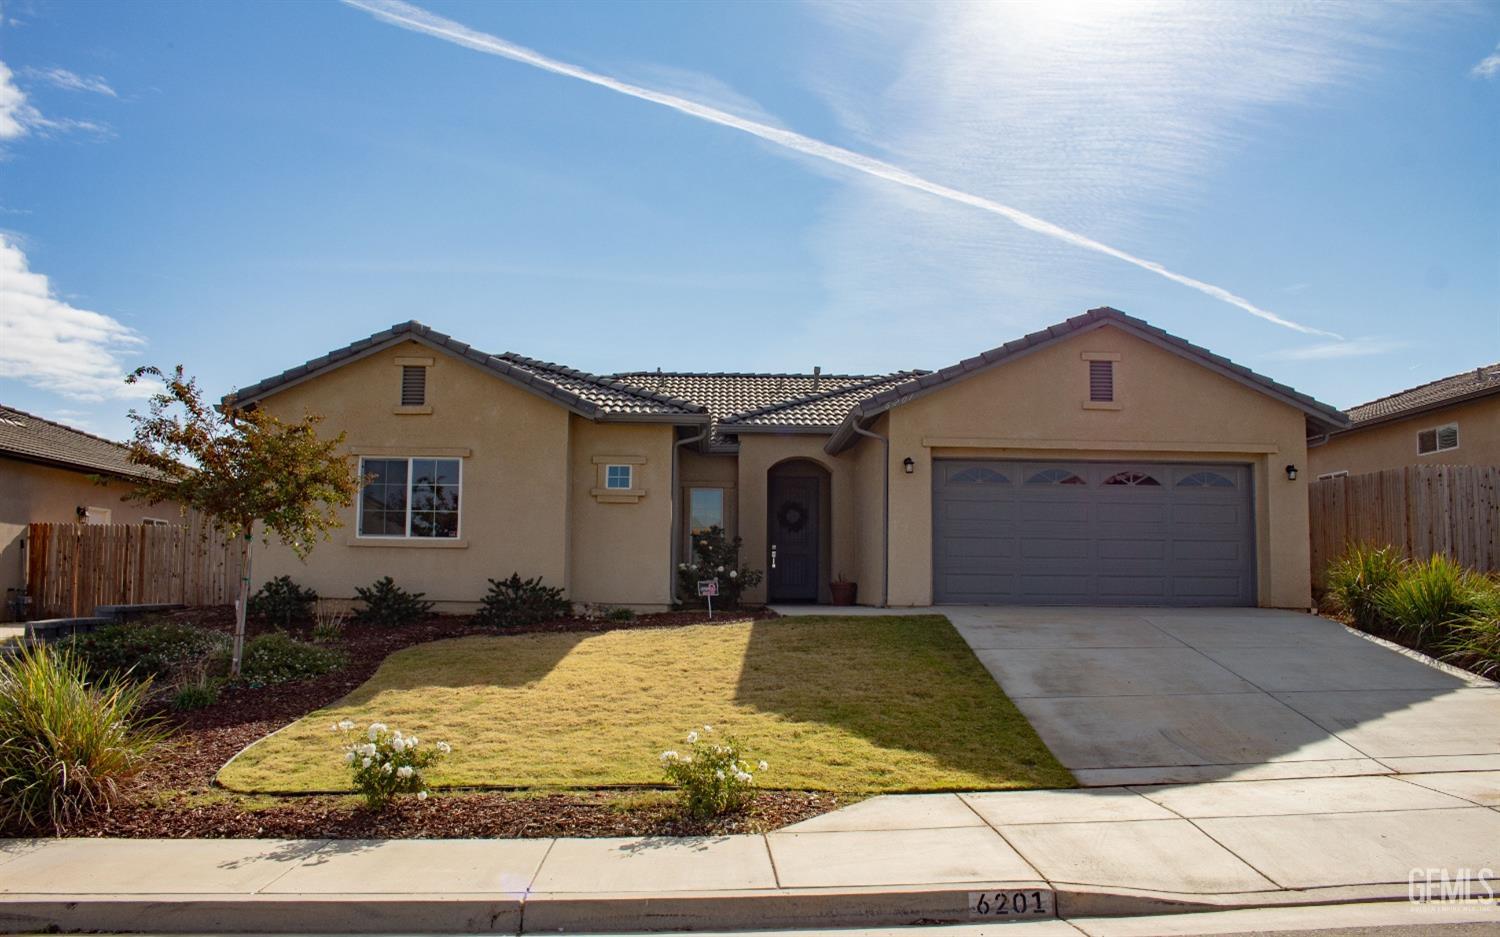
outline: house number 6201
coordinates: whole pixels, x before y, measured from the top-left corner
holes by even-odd
[[[988,917],[1022,915],[1046,915],[1051,913],[1050,900],[1050,892],[1033,891],[1006,891],[971,893],[969,903],[971,915],[978,917]]]

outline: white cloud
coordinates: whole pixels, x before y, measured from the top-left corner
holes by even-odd
[[[45,275],[31,270],[25,253],[8,237],[0,233],[0,375],[81,401],[144,396],[150,391],[142,385],[125,385],[123,378],[128,369],[120,357],[145,343],[138,333],[107,315],[74,307],[57,296]]]
[[[42,69],[38,68],[27,68],[22,71],[27,77],[44,81],[54,86],[65,90],[90,92],[112,97],[118,97],[117,93],[101,76],[84,76],[59,67]]]
[[[94,121],[46,117],[28,101],[25,92],[15,84],[13,71],[0,61],[0,141],[17,139],[37,130],[44,135],[55,132],[83,131],[106,135],[109,131],[107,127]]]
[[[1491,79],[1500,76],[1500,46],[1497,46],[1496,50],[1492,52],[1473,67],[1470,73],[1473,78]]]
[[[1373,337],[1363,337],[1337,342],[1321,343],[1284,349],[1266,354],[1268,358],[1283,361],[1315,361],[1385,355],[1410,348],[1413,343],[1403,340]]]

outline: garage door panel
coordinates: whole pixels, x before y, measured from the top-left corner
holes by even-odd
[[[1246,466],[1200,464],[1038,463],[940,459],[934,463],[934,579],[935,601],[984,604],[1117,604],[1254,605],[1254,549],[1249,470]]]

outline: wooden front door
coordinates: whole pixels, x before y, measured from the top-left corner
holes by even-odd
[[[767,529],[772,550],[767,593],[772,601],[817,601],[819,590],[820,503],[818,478],[801,476],[772,476],[769,485],[769,516]]]

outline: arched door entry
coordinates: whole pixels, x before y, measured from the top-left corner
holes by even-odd
[[[821,560],[823,469],[811,463],[787,463],[771,469],[768,488],[768,517],[767,528],[770,551],[768,575],[768,595],[771,601],[792,602],[816,602],[819,596]]]

